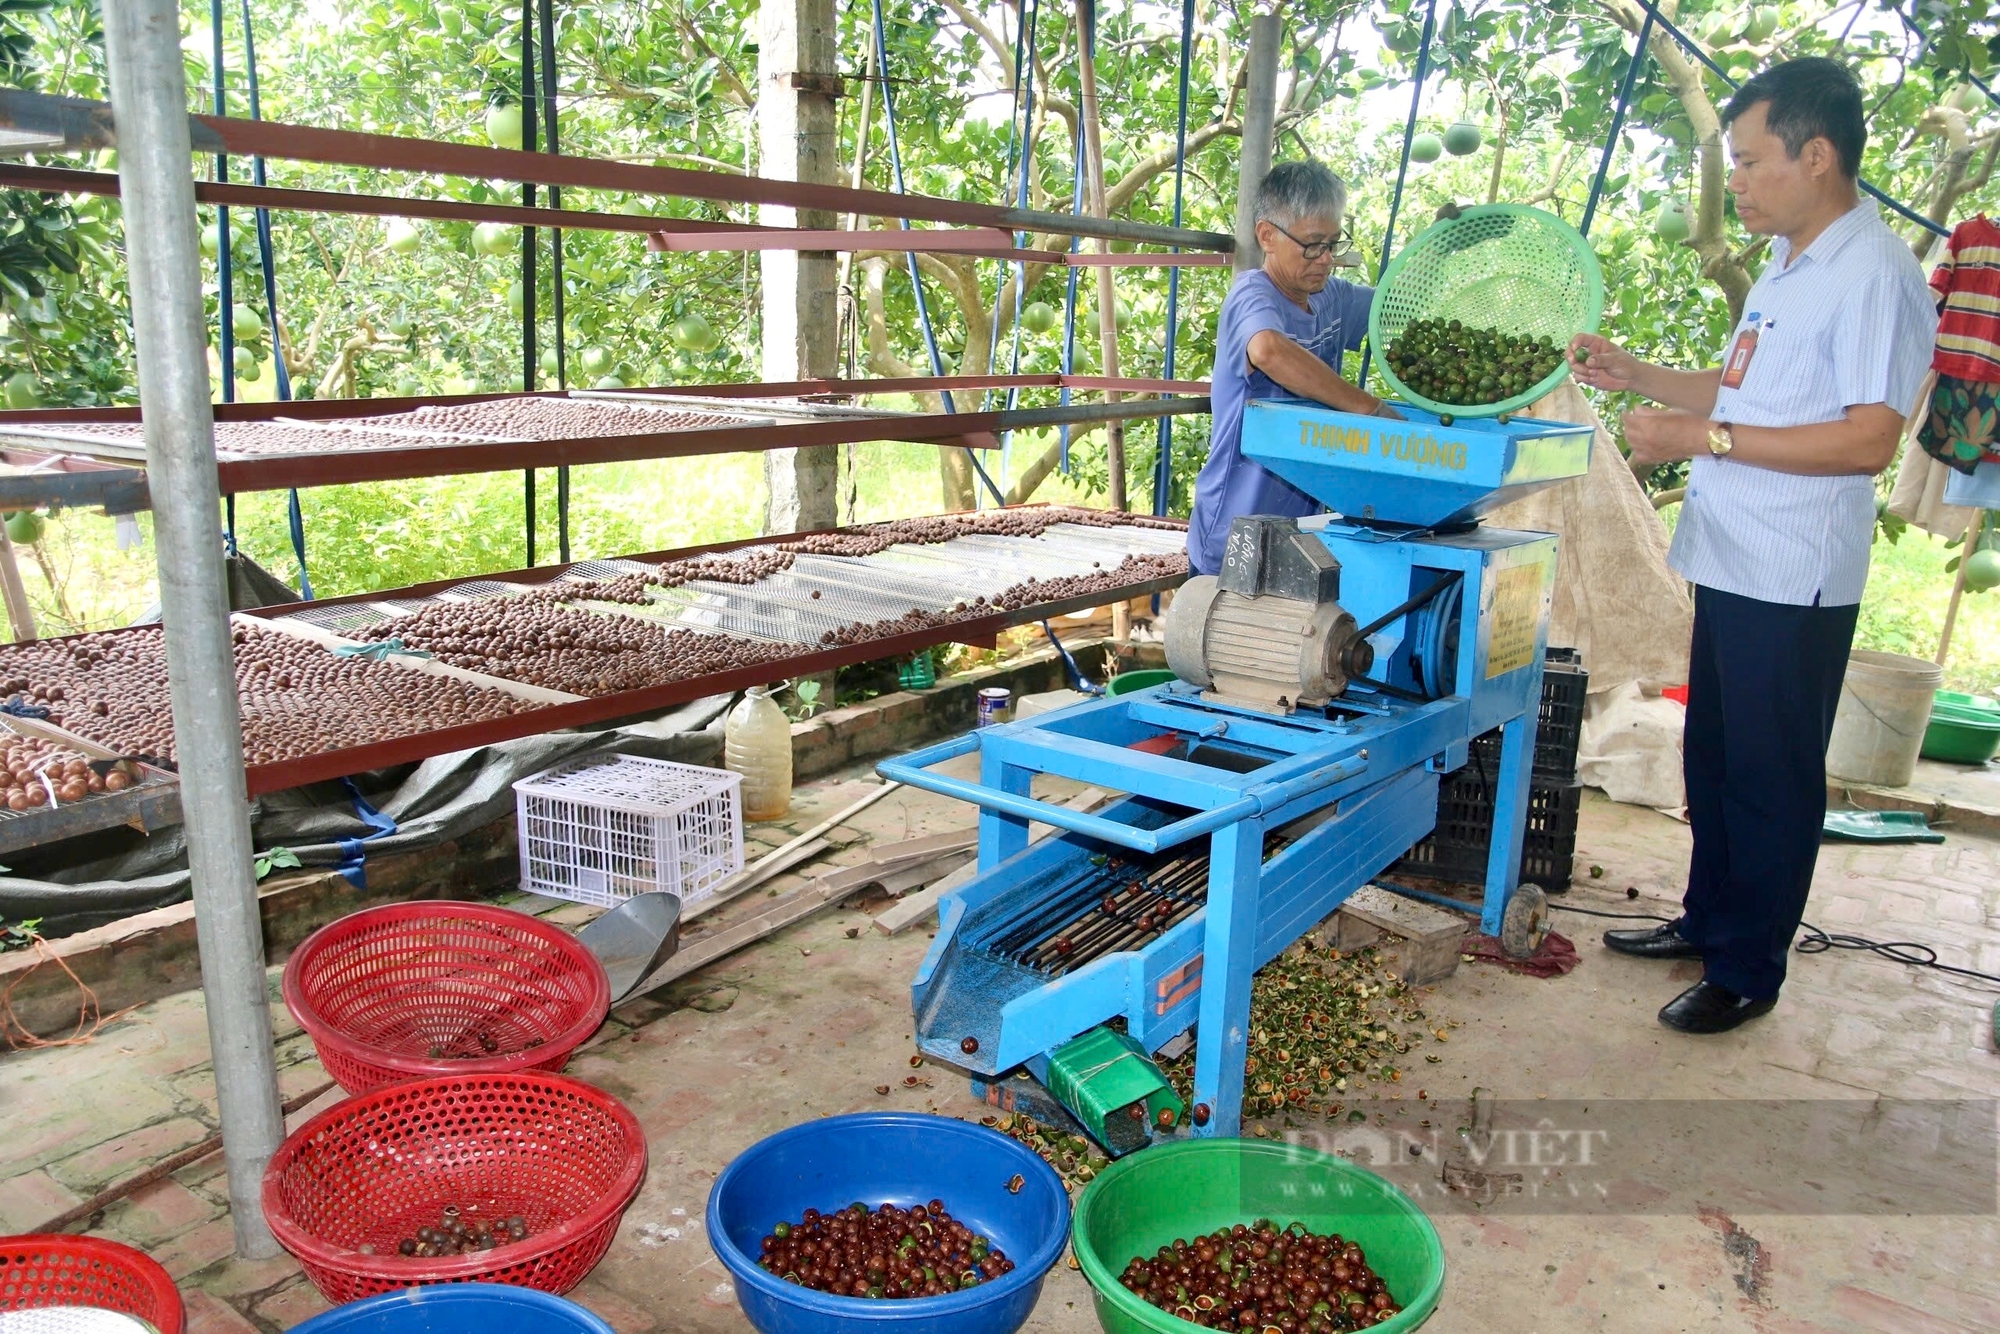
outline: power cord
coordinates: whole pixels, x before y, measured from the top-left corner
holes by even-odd
[[[1809,922],[1801,922],[1802,934],[1793,947],[1800,954],[1815,954],[1838,950],[1870,952],[1906,966],[1930,969],[1962,977],[2000,985],[2000,975],[1942,964],[1933,948],[1918,942],[1899,941],[1877,942],[1845,933],[1830,933]],[[1625,913],[1586,908],[1551,901],[1548,906],[1553,910],[1603,918],[1651,921],[1666,923],[1679,920],[1648,913]]]

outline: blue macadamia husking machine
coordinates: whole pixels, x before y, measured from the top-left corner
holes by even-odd
[[[1440,776],[1465,764],[1473,737],[1503,729],[1482,928],[1523,950],[1538,941],[1546,901],[1517,882],[1558,539],[1480,525],[1490,508],[1587,471],[1590,428],[1516,418],[1444,424],[1411,407],[1408,422],[1346,414],[1298,400],[1254,401],[1243,419],[1242,453],[1327,505],[1332,514],[1301,520],[1246,516],[1232,526],[1220,575],[1191,578],[1175,596],[1167,622],[1168,661],[1179,681],[985,729],[878,766],[885,776],[980,806],[978,876],[940,900],[940,929],[912,987],[918,1046],[927,1056],[972,1072],[977,1093],[1021,1088],[1057,1102],[1113,1154],[1164,1134],[1239,1134],[1252,975],[1433,830]],[[1035,798],[1032,781],[1046,773],[1126,795],[1094,815]],[[1193,1104],[1183,1107],[1151,1058],[1193,1028],[1196,1056]],[[951,777],[936,767],[976,752],[978,779]],[[1060,831],[1030,844],[1031,820]]]

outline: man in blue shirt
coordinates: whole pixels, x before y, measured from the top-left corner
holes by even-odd
[[[1196,482],[1189,528],[1189,559],[1195,574],[1217,574],[1232,520],[1243,515],[1305,516],[1323,508],[1314,499],[1242,456],[1239,446],[1245,402],[1251,398],[1293,395],[1349,412],[1397,416],[1378,399],[1341,379],[1338,370],[1344,352],[1358,349],[1366,333],[1372,289],[1329,277],[1335,266],[1351,262],[1352,249],[1343,232],[1345,188],[1337,176],[1319,163],[1300,161],[1274,165],[1256,193],[1256,235],[1264,256],[1262,268],[1237,275],[1220,312],[1211,384],[1212,426],[1210,454]]]
[[[1693,849],[1682,918],[1656,930],[1607,932],[1608,947],[1641,958],[1700,957],[1704,977],[1659,1012],[1663,1024],[1690,1034],[1723,1032],[1772,1009],[1810,890],[1825,811],[1825,757],[1866,578],[1875,520],[1875,477],[1891,463],[1931,357],[1937,317],[1919,264],[1856,187],[1866,132],[1861,89],[1848,69],[1826,58],[1805,58],[1771,67],[1743,85],[1723,113],[1735,166],[1729,184],[1746,231],[1772,237],[1771,261],[1749,293],[1721,367],[1686,372],[1646,364],[1598,335],[1578,335],[1570,352],[1579,381],[1601,389],[1636,392],[1665,406],[1635,409],[1623,421],[1635,464],[1693,459],[1669,562],[1696,587],[1683,756]]]

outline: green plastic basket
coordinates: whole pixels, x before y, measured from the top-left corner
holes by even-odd
[[[1384,1178],[1328,1153],[1289,1144],[1215,1138],[1184,1140],[1148,1148],[1119,1160],[1092,1180],[1076,1203],[1071,1238],[1076,1260],[1092,1288],[1099,1324],[1109,1334],[1190,1334],[1200,1328],[1144,1301],[1118,1281],[1133,1256],[1153,1254],[1162,1244],[1265,1217],[1282,1227],[1297,1220],[1316,1233],[1338,1232],[1358,1243],[1403,1310],[1374,1328],[1385,1334],[1406,1334],[1422,1325],[1438,1305],[1446,1272],[1443,1248],[1433,1224],[1403,1192]]]
[[[1396,255],[1373,293],[1368,332],[1377,370],[1396,394],[1427,411],[1477,419],[1516,412],[1553,390],[1569,373],[1567,359],[1539,383],[1512,397],[1488,404],[1458,405],[1443,403],[1410,390],[1387,363],[1384,352],[1409,324],[1422,319],[1458,319],[1472,326],[1553,339],[1560,348],[1578,333],[1597,331],[1604,300],[1602,271],[1586,239],[1574,227],[1546,211],[1519,205],[1493,204],[1465,208],[1456,219],[1439,220]]]

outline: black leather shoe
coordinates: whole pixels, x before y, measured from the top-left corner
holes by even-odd
[[[1604,944],[1613,951],[1641,958],[1668,959],[1700,957],[1700,949],[1682,937],[1676,922],[1649,929],[1615,930],[1607,931],[1603,937]]]
[[[1716,1034],[1729,1031],[1749,1020],[1769,1012],[1775,1006],[1775,998],[1751,1001],[1724,987],[1703,980],[1691,987],[1666,1005],[1659,1013],[1659,1020],[1667,1027],[1690,1034]]]

